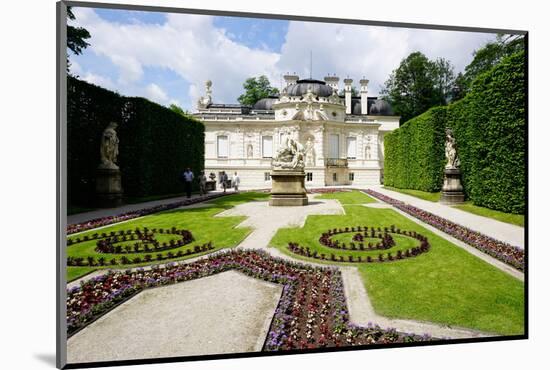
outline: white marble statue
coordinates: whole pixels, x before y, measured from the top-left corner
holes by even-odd
[[[290,136],[290,133],[287,132],[282,142],[280,147],[272,161],[272,166],[275,168],[284,169],[288,169],[303,170],[304,166],[304,147],[300,143]]]
[[[314,148],[314,143],[311,137],[308,137],[304,148],[305,156],[305,161],[306,165],[311,166],[315,165]]]
[[[99,166],[100,169],[120,169],[116,164],[118,155],[119,153],[118,148],[119,140],[116,133],[117,123],[111,122],[103,132],[101,139],[100,148],[100,158],[101,162]]]
[[[456,146],[456,141],[453,135],[452,130],[448,128],[446,132],[445,154],[447,162],[444,169],[457,169],[460,165],[460,161],[458,157]]]
[[[208,105],[212,103],[212,88],[211,90],[212,85],[212,81],[208,80],[205,83],[205,96],[199,98],[197,103],[198,107],[203,109],[207,107]]]

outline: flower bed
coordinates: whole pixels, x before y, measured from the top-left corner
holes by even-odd
[[[360,327],[350,323],[341,275],[337,269],[314,267],[272,257],[263,251],[240,250],[217,253],[209,257],[187,264],[170,264],[164,267],[153,267],[149,270],[139,269],[123,272],[111,272],[95,278],[67,291],[67,315],[68,335],[70,336],[110,310],[142,290],[195,279],[234,269],[249,276],[270,282],[284,285],[282,295],[273,317],[263,350],[272,351],[375,344],[412,342],[435,340],[428,336],[400,333],[392,329],[383,329],[377,326]]]
[[[519,248],[495,239],[483,234],[460,225],[421,209],[392,198],[372,190],[368,189],[363,191],[368,194],[395,207],[448,234],[468,244],[511,266],[521,271],[524,271],[524,250]]]
[[[190,205],[193,204],[206,201],[217,198],[222,196],[229,195],[229,193],[217,193],[215,194],[209,194],[198,198],[186,199],[172,203],[164,204],[123,213],[113,216],[108,216],[94,219],[81,223],[72,224],[67,226],[67,233],[68,235],[116,223],[144,216],[155,213]]]
[[[329,194],[341,192],[348,192],[352,190],[345,188],[314,188],[312,189],[306,189],[306,192],[310,194]]]
[[[169,251],[167,254],[159,253],[164,251],[179,248],[188,244],[194,240],[192,233],[188,230],[178,229],[175,226],[170,229],[154,228],[150,230],[146,227],[142,229],[112,231],[109,233],[96,233],[90,236],[86,235],[82,237],[70,238],[66,241],[68,246],[90,241],[97,240],[95,250],[99,255],[99,257],[91,256],[85,257],[75,257],[71,256],[67,257],[67,266],[110,266],[146,263],[150,262],[183,257],[201,253],[215,249],[211,242],[189,248],[185,250],[180,250],[175,253]],[[176,239],[170,239],[169,242],[160,242],[155,239],[156,234],[167,235],[173,235],[177,237]],[[122,255],[122,257],[108,259],[100,254]],[[135,256],[131,257],[130,254],[145,254]],[[132,246],[131,241],[136,241]]]
[[[390,228],[386,228],[362,226],[339,228],[335,228],[323,233],[319,239],[320,244],[328,248],[358,252],[364,251],[387,250],[395,246],[396,244],[391,234],[395,234],[407,236],[421,241],[419,245],[405,250],[398,250],[394,256],[392,252],[384,253],[379,253],[377,257],[369,256],[364,257],[355,255],[336,255],[332,253],[329,255],[312,250],[308,247],[301,246],[297,243],[292,242],[288,243],[288,249],[293,253],[306,257],[323,260],[337,262],[386,262],[408,258],[417,256],[430,250],[430,245],[426,237],[414,231],[404,231],[392,225]],[[352,239],[354,241],[348,244],[332,239],[333,236],[348,233],[354,233]],[[381,241],[375,244],[370,243],[364,244],[365,238],[377,238]]]

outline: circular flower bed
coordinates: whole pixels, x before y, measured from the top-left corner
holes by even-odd
[[[97,241],[96,251],[102,253],[120,254],[129,253],[142,253],[155,252],[177,248],[190,243],[194,240],[190,231],[186,230],[179,230],[174,227],[166,231],[162,228],[149,230],[145,228],[142,230],[138,228],[134,230],[121,230],[116,235],[107,237]],[[154,238],[157,233],[160,234],[177,236],[179,238],[170,239],[169,242],[160,242]],[[137,241],[131,245],[124,243],[128,241]]]
[[[319,239],[320,244],[328,248],[342,250],[358,252],[367,251],[382,251],[389,250],[397,245],[392,234],[409,237],[419,241],[418,245],[410,248],[397,250],[393,255],[391,251],[386,253],[380,253],[376,256],[362,256],[354,254],[339,254],[332,253],[328,255],[292,242],[288,243],[288,249],[294,253],[303,256],[318,259],[337,262],[385,262],[404,259],[417,256],[430,250],[430,245],[426,237],[414,231],[405,231],[393,226],[384,228],[363,226],[339,228],[335,228],[323,233]],[[339,240],[334,240],[334,236],[341,234],[354,234],[351,238],[352,241],[348,244]]]
[[[108,255],[123,255],[119,258],[115,257],[110,258],[92,256],[82,257],[68,256],[67,261],[67,266],[108,266],[137,264],[176,258],[202,253],[215,248],[211,242],[178,251],[165,254],[161,252],[182,247],[191,243],[194,239],[190,231],[173,227],[169,229],[158,228],[150,229],[146,228],[141,229],[113,231],[109,233],[96,233],[92,235],[67,239],[67,245],[70,246],[85,242],[96,241],[95,252]],[[157,240],[159,236],[163,237],[164,241]],[[127,257],[133,254],[133,257]]]
[[[216,254],[191,263],[171,264],[161,267],[121,272],[111,272],[89,280],[67,291],[67,314],[68,336],[72,335],[123,302],[144,289],[187,281],[234,269],[251,277],[283,285],[283,292],[273,317],[268,334],[263,347],[264,351],[273,351],[376,344],[413,342],[435,340],[427,336],[423,336],[398,332],[392,329],[383,329],[375,325],[363,327],[350,324],[341,275],[338,269],[315,267],[272,257],[265,252],[252,250],[235,250]]]

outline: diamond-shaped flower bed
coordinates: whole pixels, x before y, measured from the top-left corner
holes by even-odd
[[[333,268],[315,267],[272,257],[265,252],[252,250],[240,250],[219,253],[191,263],[172,264],[147,270],[141,269],[123,272],[113,272],[91,279],[80,286],[67,290],[67,316],[68,334],[72,335],[123,302],[145,289],[187,281],[234,269],[252,277],[283,285],[283,292],[272,321],[263,349],[269,351],[393,343],[397,343],[434,340],[428,336],[401,333],[391,329],[382,329],[377,326],[360,327],[350,323],[340,271]]]

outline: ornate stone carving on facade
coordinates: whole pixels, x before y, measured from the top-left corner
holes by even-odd
[[[308,137],[304,148],[305,156],[305,165],[310,166],[314,166],[315,164],[315,156],[314,143],[312,137]]]
[[[371,157],[371,148],[370,144],[367,144],[365,147],[365,159],[370,159]]]
[[[330,103],[335,104],[342,104],[340,97],[338,95],[337,90],[333,90],[333,91],[332,95],[328,99]]]
[[[116,122],[111,122],[103,132],[102,134],[100,146],[100,158],[101,162],[98,168],[103,169],[120,169],[116,164],[118,155],[119,153],[118,149],[119,141],[117,134],[115,130],[118,126]]]
[[[272,161],[272,167],[275,169],[294,169],[303,170],[304,166],[304,147],[297,141],[287,132],[280,147]]]
[[[279,102],[283,103],[291,101],[288,95],[287,89],[286,87],[282,89],[279,99]]]
[[[252,158],[253,156],[253,146],[252,144],[248,144],[247,149],[247,158]]]
[[[460,165],[460,161],[458,157],[456,146],[456,141],[450,128],[446,128],[446,132],[445,154],[447,162],[445,168],[448,169],[457,169]]]
[[[301,102],[306,103],[305,108],[301,109],[300,104],[296,103],[296,109],[297,111],[292,118],[294,120],[308,121],[323,120],[328,120],[327,116],[323,110],[322,103],[317,109],[315,106],[318,102],[317,96],[313,93],[311,89],[308,89],[306,93],[302,97]]]
[[[205,96],[198,99],[197,105],[199,109],[202,109],[207,108],[208,105],[212,103],[212,91],[211,89],[212,85],[212,81],[208,80],[205,83]]]

